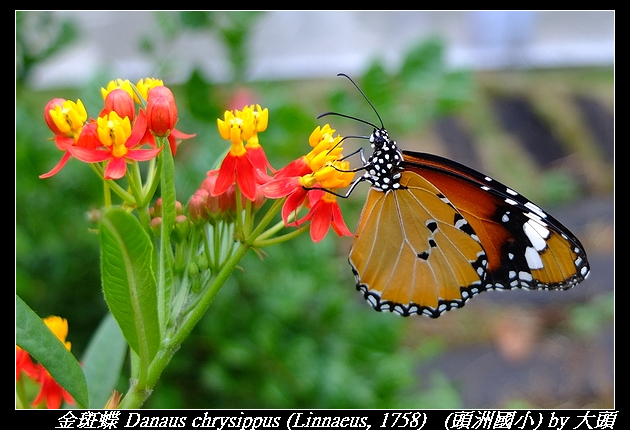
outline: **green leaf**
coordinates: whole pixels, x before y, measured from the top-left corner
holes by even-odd
[[[42,319],[16,294],[16,345],[29,352],[29,354],[43,365],[58,384],[62,386],[74,399],[79,407],[88,407],[88,392],[86,380],[81,366],[74,356],[46,325]]]
[[[105,213],[101,222],[99,233],[101,248],[101,274],[105,298],[111,312],[118,323],[126,340],[143,362],[149,363],[157,351],[160,343],[160,333],[157,315],[157,298],[153,262],[153,246],[149,237],[136,217],[121,209],[114,209]]]
[[[109,312],[105,317],[92,337],[82,360],[84,373],[87,381],[89,394],[89,404],[97,408],[103,408],[110,397],[119,379],[127,350],[127,343],[113,315]]]

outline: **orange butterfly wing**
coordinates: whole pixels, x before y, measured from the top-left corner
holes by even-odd
[[[349,261],[357,281],[357,287],[377,310],[394,311],[406,316],[415,313],[437,318],[443,311],[463,306],[466,300],[479,292],[491,289],[527,288],[532,289],[567,289],[582,281],[588,274],[589,268],[585,252],[578,239],[556,220],[537,206],[504,185],[466,166],[434,155],[403,151],[404,158],[400,189],[384,191],[371,188],[361,216],[355,239],[350,251]]]
[[[357,279],[357,287],[374,307],[380,310],[390,310],[405,315],[420,313],[433,317],[452,307],[460,307],[469,295],[475,294],[481,286],[486,264],[486,257],[481,245],[459,212],[441,198],[441,192],[422,177],[412,172],[403,172],[400,183],[403,188],[384,192],[371,188],[367,199],[350,253],[349,260]],[[463,294],[462,290],[471,291]]]

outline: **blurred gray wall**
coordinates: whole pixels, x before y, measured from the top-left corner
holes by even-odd
[[[269,11],[255,23],[250,47],[251,67],[247,75],[251,79],[285,79],[330,77],[341,71],[355,75],[376,57],[382,57],[385,63],[394,67],[399,64],[406,49],[424,38],[440,36],[448,43],[447,59],[450,66],[481,69],[601,65],[612,65],[614,61],[614,11],[428,11]],[[164,37],[156,28],[155,13],[142,11],[60,11],[54,13],[73,18],[81,30],[81,38],[76,44],[40,66],[33,75],[32,84],[39,88],[83,82],[99,70],[132,80],[156,74],[155,61],[140,52],[139,45],[142,37]],[[222,45],[208,32],[187,32],[184,36],[169,42],[160,43],[160,56],[174,60],[167,80],[171,82],[186,79],[193,67],[200,67],[211,80],[222,81],[229,79],[229,65]]]

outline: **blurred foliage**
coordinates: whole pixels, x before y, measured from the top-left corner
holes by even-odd
[[[181,36],[186,32],[203,32],[215,37],[220,41],[225,49],[231,67],[230,74],[233,83],[239,84],[244,82],[249,68],[248,42],[257,19],[265,12],[259,11],[184,11],[178,12],[160,11],[155,13],[155,18],[165,41],[172,41]],[[156,41],[155,33],[142,38],[141,47],[146,53],[153,54],[157,63],[162,64],[169,59],[161,56],[162,50]]]
[[[74,23],[67,19],[59,18],[58,14],[48,11],[33,13],[21,11],[16,11],[16,83],[25,82],[33,66],[40,62],[45,60],[64,49],[77,39],[78,32]]]
[[[377,109],[387,129],[396,130],[400,134],[420,131],[437,118],[455,113],[472,100],[474,87],[471,73],[467,71],[453,71],[447,69],[444,56],[445,48],[443,39],[433,38],[412,46],[406,54],[399,70],[388,72],[380,59],[374,60],[363,75],[357,82],[365,94],[369,94],[370,101]],[[335,111],[344,113],[367,112],[359,117],[380,126],[380,123],[373,112],[366,111],[369,107],[365,100],[352,91],[346,85],[331,95],[329,102]]]
[[[598,334],[603,327],[614,322],[614,293],[608,293],[596,297],[591,302],[573,306],[570,312],[568,323],[569,327],[579,335],[588,340]]]

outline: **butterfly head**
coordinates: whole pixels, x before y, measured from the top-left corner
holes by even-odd
[[[389,146],[392,142],[389,137],[386,129],[382,128],[381,129],[375,128],[372,134],[370,135],[369,140],[372,148],[376,150],[380,150]],[[395,141],[394,144],[395,146]]]

